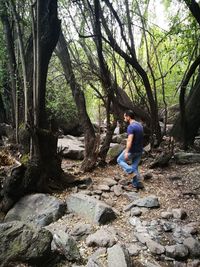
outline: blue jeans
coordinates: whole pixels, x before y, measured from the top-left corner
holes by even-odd
[[[138,166],[140,162],[142,154],[142,152],[136,153],[128,153],[128,158],[131,162],[130,166],[125,159],[124,154],[125,154],[125,150],[118,156],[117,161],[118,163],[126,173],[131,174],[131,173],[136,174],[136,178],[135,176],[131,183],[135,186],[137,186],[138,182],[139,182],[140,176],[138,169]]]

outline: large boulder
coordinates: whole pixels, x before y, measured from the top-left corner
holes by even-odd
[[[64,213],[66,209],[66,204],[63,202],[52,196],[50,196],[43,194],[31,194],[33,195],[28,195],[20,199],[15,205],[7,214],[5,218],[5,222],[16,220],[35,224],[36,225],[41,227],[49,224],[59,219]]]
[[[193,153],[179,152],[174,154],[174,158],[177,164],[187,164],[196,163],[200,163],[200,153]]]
[[[127,250],[122,246],[118,244],[117,244],[107,249],[108,255],[108,267],[131,267],[132,265],[128,250]]]
[[[124,150],[125,146],[120,144],[111,144],[107,154],[107,159],[106,159],[109,163],[113,164],[117,162],[117,158],[123,150]]]
[[[72,159],[81,160],[84,158],[84,143],[81,138],[76,137],[69,135],[59,138],[58,141],[58,148],[63,151],[62,153],[63,157]]]
[[[41,263],[50,255],[51,251],[51,246],[52,236],[50,232],[45,229],[41,228],[37,228],[32,225],[26,224],[22,222],[16,221],[12,221],[12,222],[0,224],[0,262],[1,266],[9,266],[5,264],[7,264],[10,262],[16,262],[18,261],[32,263],[34,264]]]
[[[116,215],[112,208],[108,205],[103,202],[96,199],[90,196],[85,195],[83,194],[77,193],[69,196],[66,201],[67,203],[67,207],[70,212],[74,212],[79,214],[79,215],[84,217],[96,224],[104,224],[116,218]]]

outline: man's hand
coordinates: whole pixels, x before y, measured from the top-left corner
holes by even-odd
[[[128,157],[128,152],[125,152],[124,157],[127,162],[129,158]]]

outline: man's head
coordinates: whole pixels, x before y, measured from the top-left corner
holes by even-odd
[[[132,110],[127,110],[124,114],[124,121],[129,123],[130,121],[134,119],[134,114]]]

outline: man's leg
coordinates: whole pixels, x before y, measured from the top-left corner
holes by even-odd
[[[140,162],[142,154],[140,153],[134,153],[136,154],[132,154],[132,166],[131,164],[132,170],[135,175],[133,178],[132,183],[134,187],[139,187],[137,188],[141,187],[141,188],[143,187],[141,182],[140,181],[140,175],[138,170],[138,166]]]
[[[132,165],[129,165],[126,161],[124,156],[125,152],[125,150],[118,156],[117,161],[118,163],[126,173],[130,174],[133,173]]]

